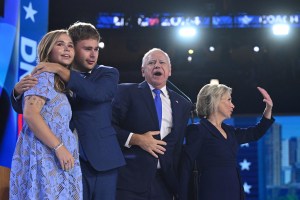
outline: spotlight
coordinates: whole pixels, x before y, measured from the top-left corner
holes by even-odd
[[[210,82],[210,84],[214,85],[218,85],[219,84],[219,80],[217,79],[211,79]]]
[[[104,42],[101,42],[97,45],[99,45],[99,48],[103,49],[105,46]]]
[[[274,35],[282,36],[283,35],[287,35],[289,34],[290,26],[287,24],[275,24],[274,26],[273,24],[272,30]]]
[[[179,34],[180,36],[188,38],[193,37],[196,35],[196,29],[192,27],[184,27],[179,30]]]

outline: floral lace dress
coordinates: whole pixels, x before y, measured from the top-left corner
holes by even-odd
[[[40,113],[46,123],[50,128],[57,138],[61,140],[76,160],[74,168],[67,172],[62,169],[58,160],[54,152],[40,141],[29,128],[28,124],[24,120],[24,125],[18,139],[13,157],[10,178],[10,200],[30,200],[34,199],[38,200],[42,199],[57,200],[66,200],[70,199],[75,200],[82,199],[82,176],[79,162],[78,145],[77,137],[69,128],[69,123],[72,113],[70,105],[65,94],[56,92],[54,88],[54,73],[44,72],[37,76],[38,80],[38,84],[23,94],[25,96],[33,95],[45,97],[46,101]]]

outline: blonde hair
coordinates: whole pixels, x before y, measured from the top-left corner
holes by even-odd
[[[201,88],[197,96],[196,108],[196,112],[199,118],[200,117],[207,117],[217,110],[216,109],[220,101],[222,96],[228,92],[231,94],[233,89],[223,84],[207,84]]]
[[[62,29],[60,30],[56,30],[48,32],[46,35],[44,35],[40,42],[38,46],[38,62],[50,62],[49,58],[52,50],[55,44],[58,39],[62,34],[66,34],[69,35],[67,30]],[[54,87],[56,91],[66,93],[67,91],[65,87],[65,84],[57,74],[55,74],[54,81]],[[68,70],[70,67],[71,66],[67,66]]]

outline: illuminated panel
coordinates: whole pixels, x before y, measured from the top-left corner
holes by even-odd
[[[141,27],[177,27],[190,26],[202,28],[264,28],[268,28],[275,24],[281,23],[290,25],[293,27],[300,27],[300,15],[294,14],[296,15],[254,15],[240,14],[234,15],[212,16],[213,17],[205,16],[188,16],[184,14],[180,13],[175,14],[167,13],[157,13],[150,15],[146,15],[142,13],[131,16],[126,16],[121,13],[102,13],[98,15],[97,24],[97,28],[106,28],[111,29]]]
[[[213,16],[212,19],[212,27],[215,28],[232,28],[233,26],[233,18],[230,16]]]
[[[259,21],[260,17],[259,16],[247,15],[239,15],[234,17],[234,24],[236,28],[260,28],[261,26],[260,19]]]
[[[300,25],[299,23],[300,15],[263,15],[259,17],[259,23],[264,27],[269,27],[275,24],[289,24],[295,27],[299,27]]]
[[[137,24],[141,27],[159,27],[160,25],[161,20],[160,19],[159,15],[157,15],[155,14],[149,17],[145,15],[141,14],[140,14],[137,19]]]
[[[97,19],[97,23],[96,27],[101,28],[116,29],[126,27],[137,27],[135,26],[144,27],[170,27],[189,26],[193,26],[205,28],[210,27],[210,17],[200,16],[190,16],[186,17],[182,14],[178,14],[172,15],[168,13],[158,14],[147,15],[143,14],[139,14],[133,17],[131,16],[126,16],[121,13],[100,13]]]
[[[17,0],[15,1],[6,1],[4,10],[5,15],[2,17],[0,17],[0,42],[1,46],[0,51],[0,69],[1,67],[0,76],[0,141],[0,165],[5,167],[10,168],[12,156],[15,148],[15,144],[17,139],[16,120],[16,115],[9,103],[10,101],[9,97],[12,90],[14,84],[17,78],[16,71],[17,71],[16,62],[17,57],[14,52],[15,42],[16,37],[19,30],[17,24],[18,24],[19,10],[19,6],[20,2]]]
[[[165,14],[165,15],[161,17],[161,26],[164,27],[173,27],[184,26],[188,26],[205,27],[209,27],[210,23],[210,18],[208,17],[204,17],[196,16],[192,17],[178,16],[173,16]]]
[[[238,28],[268,28],[274,25],[275,24],[288,24],[294,27],[299,27],[300,25],[299,21],[300,17],[299,15],[263,15],[259,16],[249,15],[236,15],[238,16],[234,16],[234,26]]]
[[[31,72],[36,63],[36,50],[38,42],[47,31],[48,25],[48,0],[15,0],[13,1],[5,1],[4,16],[0,18],[0,42],[1,46],[0,51],[0,64],[1,68],[0,75],[0,99],[2,107],[0,106],[1,111],[0,122],[0,166],[11,168],[11,161],[17,139],[18,131],[22,125],[22,121],[17,122],[16,113],[9,104],[9,96],[15,84],[20,78]],[[18,119],[21,118],[20,114]]]
[[[101,28],[116,29],[124,27],[124,14],[120,13],[113,13],[109,14],[107,13],[101,13],[98,18],[96,26],[97,28]]]

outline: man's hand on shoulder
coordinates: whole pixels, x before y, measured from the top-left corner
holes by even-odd
[[[70,70],[63,66],[57,63],[45,62],[40,62],[33,70],[31,73],[33,75],[39,74],[43,72],[49,72],[54,73],[60,76],[63,81],[68,82],[70,78]]]
[[[38,83],[38,79],[33,76],[29,74],[24,77],[15,85],[14,90],[14,97],[17,97],[21,95],[26,91],[33,87],[34,86]]]

